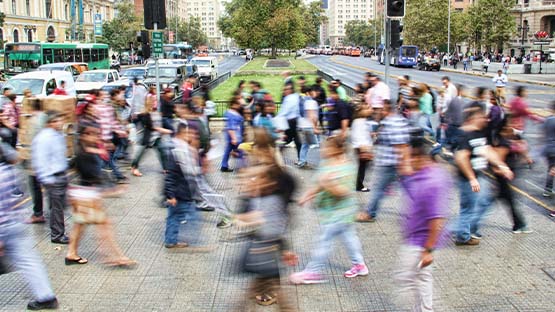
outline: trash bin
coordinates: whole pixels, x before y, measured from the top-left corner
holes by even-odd
[[[532,64],[524,64],[524,74],[531,74],[532,68]]]

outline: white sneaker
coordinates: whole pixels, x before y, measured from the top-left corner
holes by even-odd
[[[515,234],[528,234],[534,232],[526,227],[521,227],[523,228],[517,229],[512,231],[514,235]]]

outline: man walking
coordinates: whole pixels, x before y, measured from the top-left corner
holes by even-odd
[[[40,183],[45,188],[49,199],[50,215],[51,242],[59,244],[69,244],[69,239],[65,234],[64,215],[64,211],[68,181],[66,174],[68,168],[68,164],[66,156],[66,142],[62,132],[63,121],[59,112],[55,111],[46,111],[47,119],[47,123],[45,128],[40,131],[32,141],[32,166]]]
[[[300,116],[300,109],[299,107],[301,98],[299,94],[295,93],[292,84],[285,84],[283,91],[283,95],[284,95],[281,108],[278,116],[286,119],[288,124],[288,128],[285,132],[286,138],[285,143],[286,145],[294,141],[297,152],[298,159],[300,158],[301,142],[298,136],[297,127],[297,120]],[[300,162],[298,160],[297,164]]]
[[[384,103],[387,99],[388,103],[390,99],[390,88],[385,83],[381,81],[379,77],[375,75],[370,75],[369,80],[372,87],[367,91],[366,98],[366,103],[370,105],[373,109],[375,113],[379,113],[384,107]]]
[[[395,107],[386,99],[383,106],[381,124],[376,144],[376,152],[373,185],[371,188],[372,194],[370,201],[365,211],[360,213],[357,217],[357,222],[374,222],[378,211],[380,202],[384,197],[386,189],[397,179],[398,171],[407,172],[406,161],[408,154],[407,144],[409,143],[409,124],[407,120],[396,113]]]
[[[505,91],[508,81],[507,75],[503,73],[502,70],[497,70],[497,75],[492,78],[492,82],[495,84],[497,97],[501,100],[502,99],[501,103],[498,104],[503,105],[506,101],[506,93]]]

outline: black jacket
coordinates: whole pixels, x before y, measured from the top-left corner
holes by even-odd
[[[167,199],[175,198],[179,201],[192,201],[193,199],[192,189],[190,185],[190,182],[187,178],[183,173],[179,165],[176,161],[172,152],[170,151],[167,158],[167,172],[165,176],[165,185],[164,189],[165,195]]]

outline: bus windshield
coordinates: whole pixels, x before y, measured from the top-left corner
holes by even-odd
[[[414,47],[402,47],[401,52],[400,51],[402,57],[416,57],[416,53],[417,49]]]
[[[11,79],[2,87],[11,89],[14,94],[19,95],[23,95],[25,89],[30,89],[32,94],[41,94],[44,84],[44,79],[31,79],[25,78],[27,79]]]

